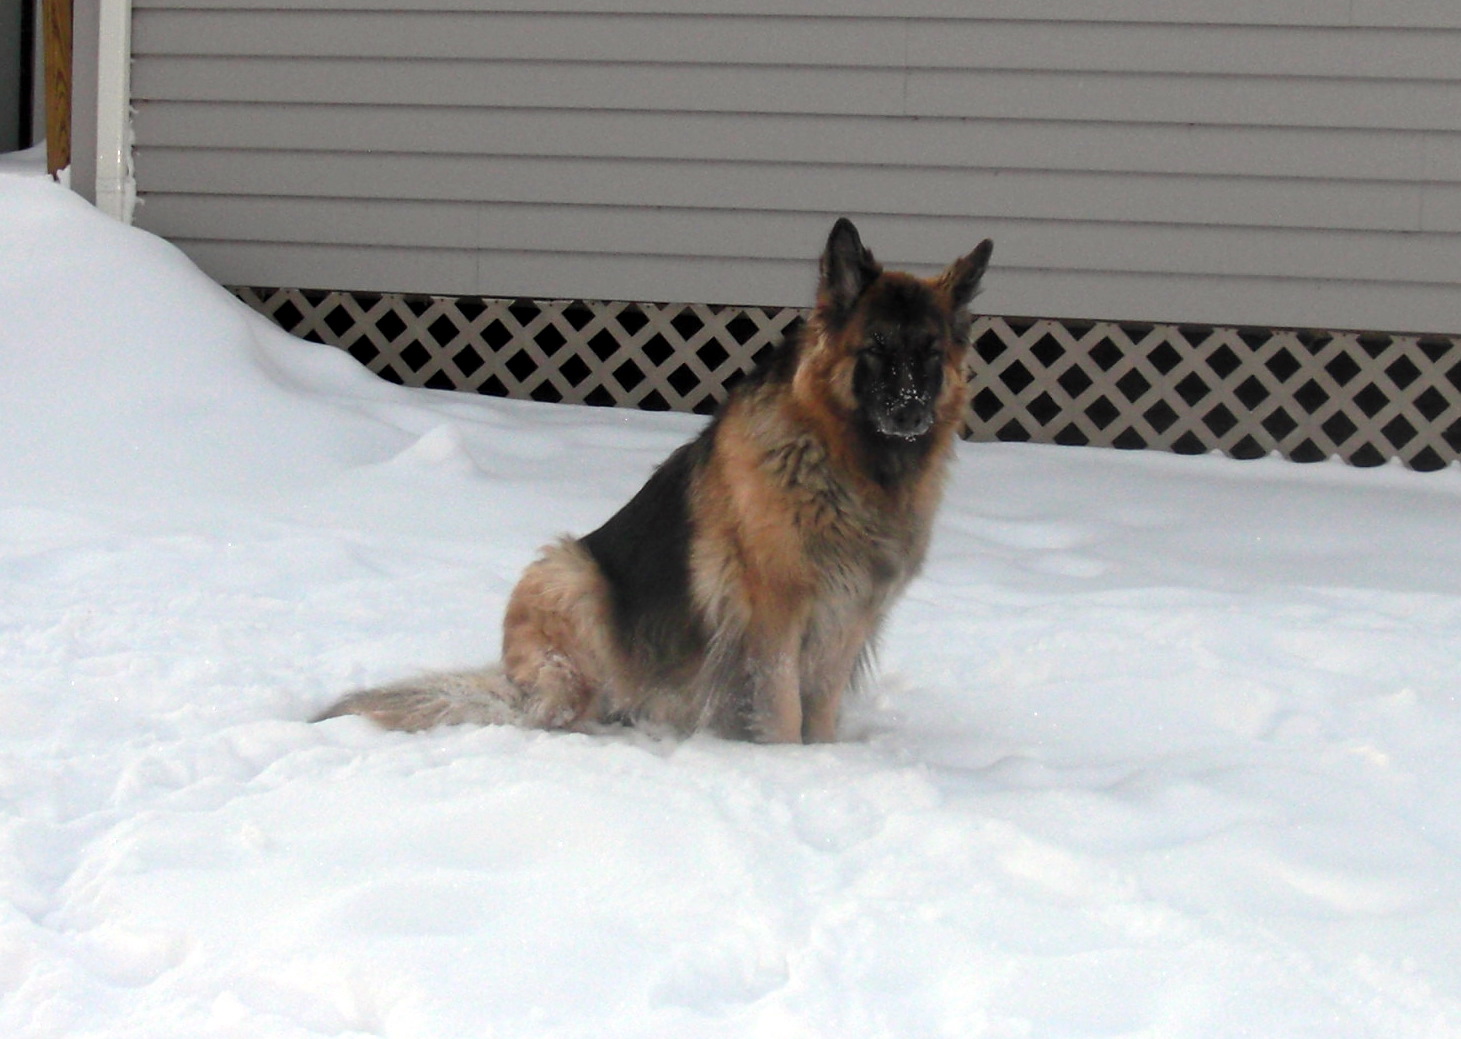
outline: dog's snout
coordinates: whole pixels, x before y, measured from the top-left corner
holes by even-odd
[[[932,412],[922,401],[910,400],[894,406],[887,416],[887,433],[903,437],[916,437],[926,432],[932,426]]]

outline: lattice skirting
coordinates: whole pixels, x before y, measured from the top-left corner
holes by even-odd
[[[982,317],[975,322],[966,435],[978,439],[1222,453],[1241,459],[1276,454],[1301,462],[1337,457],[1362,467],[1397,459],[1416,469],[1435,470],[1461,459],[1461,342],[1452,337]],[[750,369],[806,312],[794,309],[612,302],[509,300],[236,287],[237,296],[294,334],[345,349],[374,372],[398,383],[547,401],[709,413],[723,397],[730,381]]]

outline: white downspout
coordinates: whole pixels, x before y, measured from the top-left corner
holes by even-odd
[[[131,167],[130,73],[131,55],[131,0],[100,0],[98,35],[96,153],[96,205],[99,210],[126,223],[131,224],[135,200],[135,183]]]

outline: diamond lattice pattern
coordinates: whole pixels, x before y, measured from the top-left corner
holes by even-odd
[[[1361,466],[1397,459],[1416,469],[1439,469],[1461,458],[1461,347],[1450,337],[982,317],[975,322],[966,435],[975,438],[1258,457],[1271,453],[1302,462],[1336,457]],[[728,388],[806,314],[794,308],[725,307],[690,304],[518,300],[240,288],[239,297],[296,335],[344,348],[373,371],[398,383],[546,401],[709,413]]]

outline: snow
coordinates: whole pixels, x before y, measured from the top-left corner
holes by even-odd
[[[1006,445],[962,446],[928,565],[886,630],[880,676],[831,747],[768,747],[630,732],[591,736],[486,728],[393,735],[352,717],[312,726],[302,720],[351,687],[495,659],[503,599],[538,544],[603,520],[701,419],[529,404],[399,388],[372,378],[341,352],[292,340],[236,302],[164,242],[101,217],[22,157],[0,160],[0,888],[0,1033],[7,1036],[774,1037],[1448,1037],[1461,1035],[1461,557],[1457,474]]]

